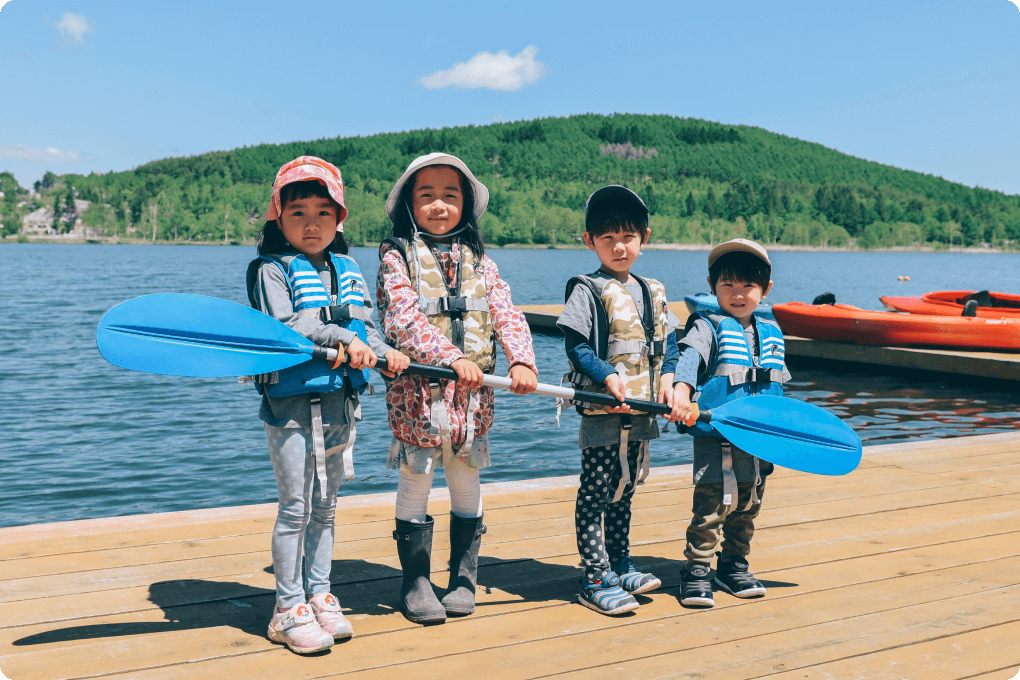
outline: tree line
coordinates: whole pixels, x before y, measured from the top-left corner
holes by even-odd
[[[1020,198],[852,157],[818,145],[749,126],[729,126],[702,120],[667,116],[587,114],[567,117],[256,146],[151,162],[127,172],[88,175],[47,175],[34,187],[39,195],[20,208],[1,203],[2,217],[48,205],[62,229],[72,222],[73,196],[92,202],[81,221],[108,235],[159,240],[233,242],[256,235],[277,168],[299,155],[317,155],[339,166],[344,176],[350,214],[344,229],[354,244],[378,242],[390,233],[383,202],[396,179],[414,156],[441,150],[460,156],[490,189],[490,205],[480,224],[487,241],[494,243],[551,244],[576,242],[583,227],[583,205],[591,190],[611,181],[629,186],[645,199],[651,213],[653,242],[713,242],[740,235],[771,243],[839,246],[854,242],[861,247],[988,243],[1012,248],[1020,239]]]

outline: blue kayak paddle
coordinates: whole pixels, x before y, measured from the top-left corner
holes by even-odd
[[[253,308],[216,298],[184,294],[153,294],[132,299],[112,307],[102,318],[97,329],[97,345],[102,356],[115,365],[140,372],[187,377],[234,377],[276,371],[312,360],[337,361],[338,350],[317,345],[279,321]],[[785,397],[763,396],[731,402],[698,414],[697,419],[708,423],[737,447],[775,464],[815,474],[840,475],[854,470],[861,459],[862,447],[858,435],[838,418],[817,406]],[[580,402],[617,407],[622,404],[611,395],[540,383],[535,393]],[[405,372],[440,379],[457,380],[456,372],[449,368],[413,363]],[[671,410],[665,405],[645,400],[626,400],[634,410],[665,415]],[[489,386],[508,389],[512,382],[508,377],[485,375],[483,383]],[[380,356],[376,368],[385,369],[385,360]]]

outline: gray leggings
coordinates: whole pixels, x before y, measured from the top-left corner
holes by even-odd
[[[265,428],[279,495],[278,513],[272,540],[272,553],[277,592],[277,607],[286,609],[306,602],[306,595],[329,592],[334,538],[334,516],[338,489],[343,476],[343,456],[339,452],[326,458],[327,482],[326,501],[321,501],[310,433],[303,429],[277,428],[267,424]]]

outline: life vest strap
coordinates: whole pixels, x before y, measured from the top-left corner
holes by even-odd
[[[335,321],[360,320],[364,322],[368,322],[372,320],[372,315],[370,310],[364,306],[352,304],[345,304],[341,305],[333,305],[323,308],[324,321]]]
[[[735,473],[734,474],[732,455],[732,446],[729,442],[724,440],[721,444],[722,459],[721,463],[723,482],[723,504],[725,507],[725,514],[728,514],[731,509],[735,508],[738,501],[739,491]]]
[[[479,298],[469,298],[461,296],[443,296],[436,298],[424,298],[425,304],[423,311],[426,315],[433,315],[453,313],[479,312],[489,314],[489,305],[487,299]]]
[[[629,440],[629,436],[632,425],[631,417],[624,413],[621,417],[621,428],[618,455],[621,471],[620,480],[613,498],[611,502],[616,503],[620,501],[627,485],[631,482],[628,457]]]

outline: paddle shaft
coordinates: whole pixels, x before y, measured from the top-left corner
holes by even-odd
[[[621,403],[615,397],[606,394],[572,389],[568,387],[539,383],[535,392],[541,395],[607,406],[616,407],[625,404],[638,411],[667,415],[671,410],[667,405],[646,400],[628,399]],[[412,362],[404,372],[431,378],[456,381],[459,377],[454,369]],[[495,388],[510,389],[512,385],[512,378],[485,374],[483,378],[483,384]],[[330,362],[335,362],[339,352],[335,349],[316,346],[313,356],[320,356]],[[702,411],[700,415],[692,416],[691,425],[696,418],[708,423],[712,417],[710,411]],[[375,368],[386,371],[386,359],[379,356]]]

